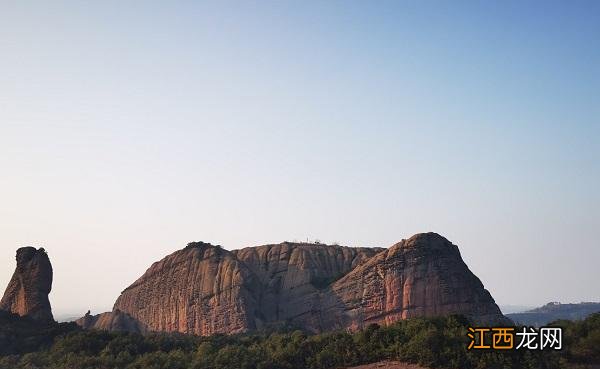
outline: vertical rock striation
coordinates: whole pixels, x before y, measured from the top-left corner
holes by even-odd
[[[440,235],[433,233],[422,233],[402,241],[375,256],[353,270],[341,279],[332,284],[323,301],[323,313],[329,323],[324,328],[328,330],[341,328],[360,329],[371,323],[375,323],[387,325],[399,320],[415,317],[461,314],[481,323],[508,323],[488,291],[462,260],[458,247]]]
[[[322,331],[320,308],[320,297],[334,281],[342,277],[366,260],[385,249],[382,248],[355,248],[333,245],[313,244],[284,242],[279,244],[251,247],[232,251],[237,258],[245,263],[261,282],[258,297],[259,305],[260,322],[271,325],[281,323],[292,324],[311,331]]]
[[[230,252],[219,247],[200,242],[190,244],[183,250],[176,252],[153,264],[139,279],[126,289],[116,301],[114,308],[127,313],[144,324],[151,331],[172,331],[205,335],[220,333],[236,333],[256,328],[255,320],[257,304],[256,297],[259,286],[252,272]]]

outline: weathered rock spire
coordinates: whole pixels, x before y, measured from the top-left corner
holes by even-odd
[[[24,247],[18,249],[16,255],[17,267],[12,277],[0,302],[0,310],[5,310],[20,315],[43,321],[52,321],[53,317],[48,296],[51,290],[52,285],[53,273],[52,267],[46,251],[42,248],[37,249],[33,247]]]

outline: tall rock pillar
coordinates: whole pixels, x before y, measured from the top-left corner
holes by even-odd
[[[51,264],[47,254],[43,248],[37,249],[33,247],[24,247],[18,249],[16,255],[17,267],[0,302],[0,310],[6,310],[21,316],[25,316],[42,321],[52,321],[53,317],[48,296],[52,286],[53,272]]]

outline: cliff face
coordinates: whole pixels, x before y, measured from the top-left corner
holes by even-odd
[[[154,264],[139,279],[126,289],[116,301],[114,308],[127,313],[153,331],[174,331],[204,335],[219,333],[236,333],[256,328],[255,320],[257,304],[256,297],[259,286],[253,273],[229,251],[205,243],[192,243],[182,250],[174,253]]]
[[[345,275],[358,265],[384,249],[380,248],[355,248],[317,244],[304,244],[284,242],[280,244],[251,247],[233,251],[233,254],[247,266],[259,280],[258,309],[258,324],[275,324],[285,322],[297,325],[312,331],[322,331],[320,311],[320,297],[334,281]]]
[[[388,325],[398,320],[414,317],[462,314],[482,323],[507,323],[490,294],[463,261],[457,247],[441,236],[434,233],[419,234],[398,243],[364,263],[333,284],[323,302],[323,315],[329,317],[326,329],[343,328],[358,329],[372,323]]]
[[[433,233],[416,235],[387,249],[365,248],[289,243],[245,248],[231,252],[205,243],[194,243],[154,264],[117,299],[113,310],[126,313],[150,331],[174,331],[204,335],[219,333],[231,334],[257,329],[270,324],[292,324],[314,332],[319,332],[336,329],[359,329],[371,323],[388,324],[411,317],[457,314],[464,314],[480,322],[506,322],[490,294],[463,262],[457,247],[441,236]]]
[[[51,308],[48,296],[51,290],[53,274],[52,267],[44,248],[36,249],[33,247],[24,247],[18,249],[16,255],[17,267],[12,277],[0,302],[0,310],[8,311],[21,316],[27,316],[37,320],[46,321],[52,321],[53,319]]]

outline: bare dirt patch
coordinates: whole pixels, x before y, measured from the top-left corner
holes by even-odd
[[[370,364],[362,365],[346,369],[428,369],[421,366],[414,364],[406,363],[395,361],[384,361]]]

